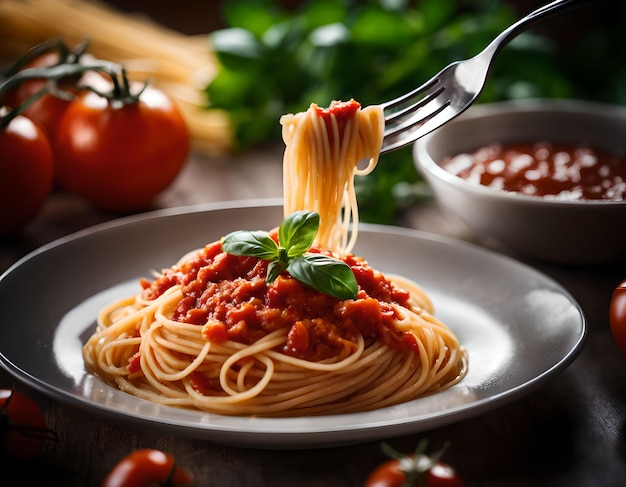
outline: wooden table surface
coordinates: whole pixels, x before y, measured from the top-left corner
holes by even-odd
[[[470,486],[626,486],[626,361],[619,353],[611,337],[608,320],[608,307],[612,290],[626,275],[626,262],[580,269],[525,261],[564,286],[580,304],[588,320],[588,336],[583,350],[571,365],[544,385],[521,398],[484,414],[418,435],[387,439],[397,450],[412,451],[420,438],[427,437],[433,449],[447,441],[451,444],[444,458],[458,468]],[[238,448],[179,436],[97,415],[44,396],[21,382],[16,387],[36,400],[43,410],[48,425],[56,431],[60,441],[47,444],[45,455],[40,461],[24,464],[2,458],[4,479],[12,472],[27,480],[26,485],[77,486],[97,486],[117,461],[134,449],[146,447],[161,449],[175,455],[179,462],[191,471],[201,486],[300,487],[360,487],[373,467],[385,459],[378,442],[324,449],[286,451]],[[180,206],[209,202],[281,196],[282,147],[253,151],[238,156],[214,158],[193,155],[178,179],[155,203],[155,208]],[[39,216],[18,237],[0,240],[0,271],[4,271],[19,258],[43,244],[78,230],[120,216],[95,211],[72,196],[57,192],[49,198]],[[400,216],[398,224],[470,241],[477,241],[461,223],[441,213],[432,203],[425,203]],[[0,386],[10,386],[13,380],[6,372],[0,372]]]

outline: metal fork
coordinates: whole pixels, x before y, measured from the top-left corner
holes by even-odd
[[[385,129],[381,153],[389,152],[410,144],[449,121],[463,112],[478,98],[486,83],[490,69],[495,57],[503,47],[519,33],[557,13],[572,7],[577,7],[591,0],[556,0],[533,11],[513,24],[496,37],[484,50],[474,57],[450,64],[423,85],[408,93],[381,105],[384,113]]]

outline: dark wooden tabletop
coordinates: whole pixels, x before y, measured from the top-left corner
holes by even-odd
[[[612,290],[626,275],[626,263],[580,268],[544,264],[526,260],[526,264],[534,267],[557,281],[569,291],[582,307],[588,321],[588,333],[584,349],[569,367],[526,396],[484,414],[418,435],[387,439],[396,450],[412,451],[420,438],[427,438],[433,448],[451,442],[444,458],[458,468],[470,486],[626,486],[626,361],[617,350],[609,330],[608,309]],[[157,448],[172,454],[190,471],[201,486],[300,487],[360,487],[375,465],[385,460],[378,442],[332,448],[292,451],[252,449],[219,445],[103,417],[44,396],[22,383],[16,383],[17,389],[33,397],[42,408],[48,425],[56,431],[59,441],[49,443],[41,460],[24,464],[2,458],[3,478],[9,478],[9,471],[26,480],[25,485],[97,486],[116,463],[135,448]],[[155,208],[180,206],[219,201],[282,196],[282,147],[247,152],[243,155],[209,158],[194,154],[173,185],[156,200]],[[48,242],[78,230],[120,216],[96,211],[73,196],[56,191],[36,218],[18,237],[0,240],[0,271],[4,271],[22,256]],[[474,242],[476,238],[457,220],[441,213],[433,203],[426,202],[401,215],[398,224]],[[14,378],[0,371],[0,385],[10,387]]]

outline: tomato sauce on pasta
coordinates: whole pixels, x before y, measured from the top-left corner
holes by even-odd
[[[309,288],[288,275],[282,276],[271,286],[266,283],[268,261],[222,253],[220,242],[214,242],[179,267],[167,269],[153,282],[143,281],[145,299],[154,300],[173,285],[182,284],[182,296],[172,315],[173,320],[204,326],[202,333],[209,340],[219,343],[229,340],[247,344],[252,344],[273,331],[285,327],[289,328],[287,339],[281,350],[285,354],[311,361],[323,360],[334,356],[345,347],[356,350],[356,336],[361,333],[368,342],[378,340],[400,350],[416,350],[415,340],[412,334],[395,329],[392,324],[399,318],[390,302],[407,308],[410,294],[370,267],[363,258],[352,255],[341,257],[354,271],[360,290],[356,299],[343,301]],[[319,248],[310,248],[311,253],[323,252]]]

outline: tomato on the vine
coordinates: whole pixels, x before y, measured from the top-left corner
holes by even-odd
[[[411,487],[415,486],[426,487],[464,487],[465,483],[456,470],[450,465],[439,460],[441,453],[431,456],[425,454],[426,441],[421,441],[413,455],[402,455],[391,449],[388,445],[384,444],[383,447],[392,458],[378,466],[367,478],[364,487]]]
[[[49,93],[44,93],[22,109],[22,114],[37,123],[46,133],[49,138],[53,137],[60,119],[69,105],[70,101],[53,95]],[[45,89],[48,81],[43,78],[34,78],[21,83],[5,93],[3,100],[6,105],[13,108],[17,108]],[[51,51],[41,55],[26,65],[23,69],[39,67],[53,66],[59,62],[59,52]],[[73,91],[72,81],[66,80],[60,83],[59,90]]]
[[[609,315],[611,331],[615,342],[618,348],[624,357],[626,357],[626,280],[624,280],[615,288],[612,294],[610,304]]]
[[[193,478],[186,470],[177,465],[173,456],[156,449],[141,449],[132,452],[121,460],[109,473],[103,482],[102,487],[131,487],[166,486],[170,487],[181,486],[188,486],[193,484]]]
[[[2,103],[14,109],[46,86],[46,80],[42,78],[35,78],[23,82],[9,89],[2,94]],[[48,51],[36,56],[34,59],[20,65],[20,70],[37,67],[52,66],[59,62],[60,57],[58,51]],[[10,75],[17,74],[12,72]]]
[[[146,209],[157,194],[167,188],[179,173],[187,158],[190,147],[190,133],[182,114],[172,99],[162,91],[147,84],[136,87],[131,85],[123,66],[108,61],[96,59],[83,53],[86,43],[71,52],[63,42],[52,43],[48,42],[37,46],[11,67],[0,82],[0,98],[7,104],[13,105],[15,113],[27,114],[41,126],[48,135],[55,165],[54,177],[59,186],[85,199],[97,208],[113,211],[130,211]]]
[[[21,115],[11,116],[0,108],[0,234],[12,233],[18,230],[35,216],[42,206],[46,198],[52,189],[54,169],[52,148],[47,137],[40,127],[28,118]]]
[[[32,459],[42,456],[47,439],[51,436],[52,432],[46,428],[46,423],[40,408],[33,399],[12,389],[0,389],[0,439],[2,443],[2,451],[10,457],[20,459]]]
[[[183,167],[189,152],[190,138],[186,123],[174,102],[163,92],[153,86],[147,86],[133,99],[107,98],[90,91],[82,92],[70,105],[60,121],[53,145],[56,163],[55,178],[63,188],[82,197],[100,209],[114,211],[126,211],[142,209],[148,206],[155,196],[170,185]]]

